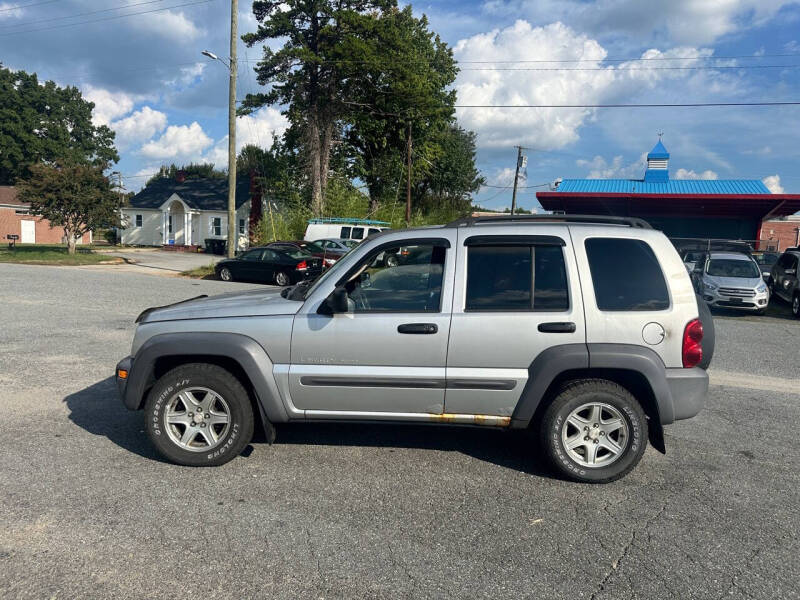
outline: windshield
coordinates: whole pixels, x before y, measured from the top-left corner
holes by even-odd
[[[351,240],[341,240],[341,242],[340,243],[352,249],[358,246],[358,242]]]
[[[333,275],[343,270],[342,266],[346,261],[339,260],[331,266],[320,276],[315,280],[311,286],[306,289],[303,295],[303,299],[307,298],[317,287]],[[339,276],[340,275],[334,275],[334,279]]]
[[[720,277],[749,278],[760,278],[762,274],[754,262],[749,260],[723,259],[710,259],[706,273],[711,276]]]

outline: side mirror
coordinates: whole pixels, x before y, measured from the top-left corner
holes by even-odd
[[[344,313],[348,312],[348,296],[347,291],[343,285],[335,288],[331,294],[325,300],[320,307],[320,311],[324,314],[329,314]]]

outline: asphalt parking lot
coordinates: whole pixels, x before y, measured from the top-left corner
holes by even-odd
[[[0,269],[0,400],[3,414],[0,461],[0,596],[4,598],[192,598],[406,598],[410,597],[511,598],[800,598],[800,474],[800,387],[797,357],[800,325],[778,306],[772,317],[717,315],[717,345],[708,406],[698,417],[666,428],[667,456],[649,449],[637,469],[624,479],[605,486],[580,485],[552,478],[536,458],[525,435],[491,430],[382,425],[297,425],[280,427],[276,444],[253,443],[241,457],[218,469],[186,469],[160,461],[145,438],[141,415],[123,409],[110,376],[118,359],[129,353],[134,317],[144,308],[204,293],[213,294],[251,286],[165,277],[112,269],[47,267],[1,264]]]

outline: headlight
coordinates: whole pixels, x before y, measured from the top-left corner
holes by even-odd
[[[767,291],[767,287],[766,283],[761,282],[756,288],[756,292],[761,293],[763,293]]]
[[[705,282],[704,284],[706,289],[712,291],[713,291],[717,290],[718,286],[710,282]]]

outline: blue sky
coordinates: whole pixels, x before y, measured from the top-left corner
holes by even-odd
[[[800,2],[777,0],[675,0],[657,3],[638,0],[495,0],[460,2],[444,0],[413,5],[417,14],[427,13],[433,27],[454,49],[462,69],[456,84],[459,105],[800,101]],[[224,0],[0,0],[0,61],[7,67],[37,72],[40,77],[78,86],[96,103],[95,118],[116,130],[126,187],[136,190],[161,163],[203,160],[225,165],[227,69],[201,56],[203,48],[226,56],[230,3]],[[773,190],[800,194],[800,106],[778,107],[574,109],[459,109],[460,124],[478,133],[478,165],[490,184],[478,194],[475,202],[494,209],[509,206],[517,143],[528,148],[528,177],[517,197],[521,207],[535,208],[535,190],[559,177],[642,177],[644,154],[656,143],[658,131],[671,154],[671,176],[686,178],[764,178]],[[238,120],[238,142],[266,146],[286,126],[278,106]],[[239,97],[258,89],[251,67],[261,52],[240,45]],[[256,29],[248,0],[240,0],[240,34]],[[170,9],[119,18],[128,13]]]

